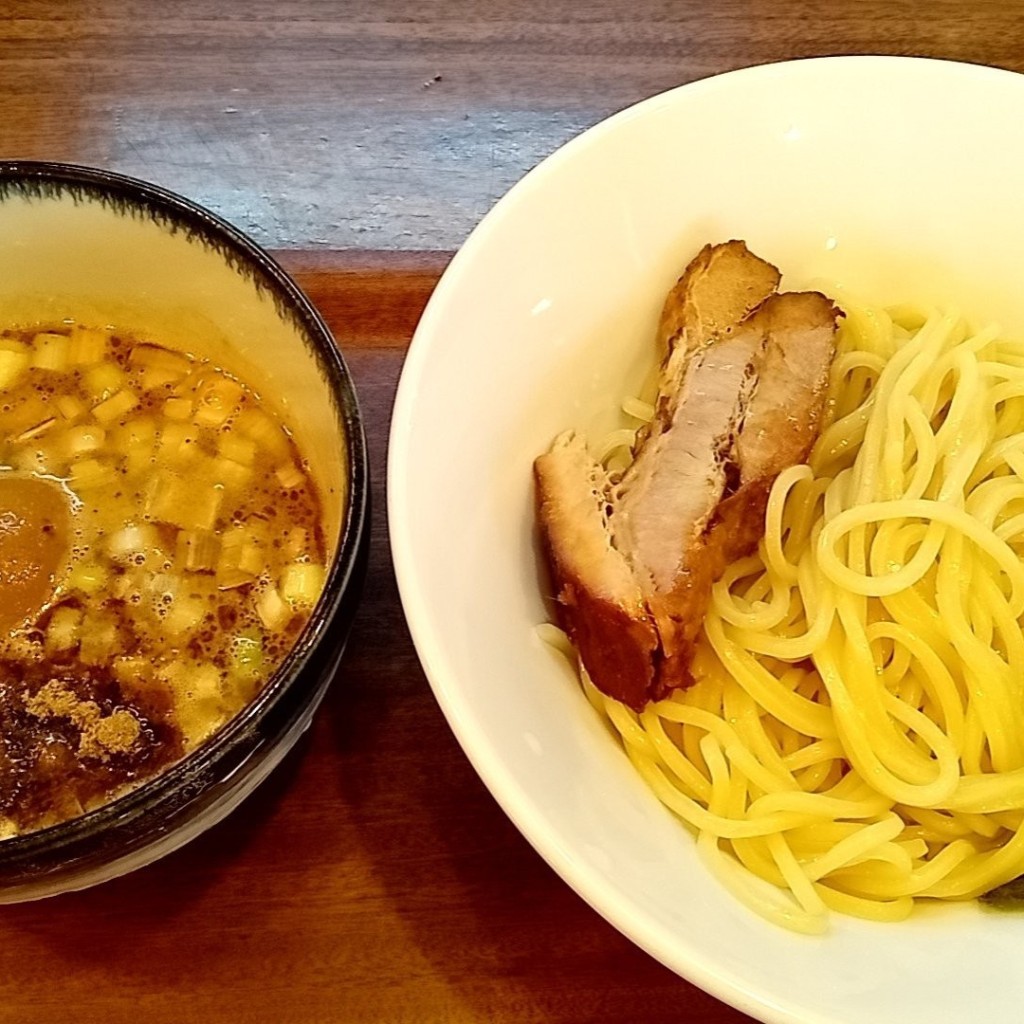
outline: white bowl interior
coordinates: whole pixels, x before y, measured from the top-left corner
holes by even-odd
[[[324,533],[331,559],[335,555],[347,486],[343,438],[331,391],[297,320],[285,312],[268,289],[224,247],[212,244],[205,235],[133,202],[109,199],[92,190],[46,185],[39,191],[12,190],[0,197],[0,325],[5,327],[55,323],[69,317],[87,326],[112,326],[171,348],[211,358],[247,381],[291,428],[324,497]]]
[[[1024,975],[1017,967],[1024,942],[1024,917],[995,915],[974,905],[927,908],[902,925],[876,925],[838,917],[824,939],[790,935],[752,916],[714,882],[698,859],[690,836],[653,797],[592,713],[571,672],[533,633],[547,613],[540,593],[532,523],[532,460],[566,426],[598,429],[654,359],[652,335],[664,293],[702,243],[738,237],[784,270],[784,288],[831,280],[876,302],[926,300],[1023,331],[1024,207],[1018,192],[1024,157],[1024,78],[986,68],[923,60],[863,57],[813,60],[744,70],[675,90],[622,113],[575,140],[525,178],[488,216],[456,257],[434,295],[410,349],[394,413],[389,471],[392,542],[402,598],[425,670],[459,740],[499,802],[532,843],[584,898],[654,956],[716,995],[766,1021],[835,1022],[961,1022],[982,1011],[990,1020],[1018,1020],[1024,1000]]]

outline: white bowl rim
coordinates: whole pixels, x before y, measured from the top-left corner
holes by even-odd
[[[766,993],[751,987],[739,973],[726,971],[718,963],[691,948],[680,956],[677,936],[623,900],[586,863],[571,859],[542,819],[538,806],[472,727],[449,686],[450,671],[445,652],[432,629],[430,603],[418,577],[406,472],[408,427],[414,416],[419,380],[430,357],[432,340],[450,296],[459,288],[463,269],[471,264],[493,230],[523,194],[538,187],[546,175],[617,128],[619,124],[685,95],[689,98],[742,79],[752,83],[798,69],[810,70],[857,66],[864,71],[939,68],[978,78],[999,78],[1024,84],[1024,76],[1016,72],[983,64],[944,58],[866,54],[852,54],[791,59],[738,68],[671,88],[618,111],[570,139],[523,176],[480,221],[451,260],[427,304],[408,349],[396,394],[389,436],[387,471],[387,515],[392,558],[405,617],[423,670],[452,731],[472,765],[503,811],[539,854],[576,893],[615,928],[665,966],[719,1000],[767,1024],[842,1024],[841,1019],[777,991]]]

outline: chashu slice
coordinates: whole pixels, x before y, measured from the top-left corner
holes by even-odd
[[[777,268],[749,251],[744,241],[733,240],[725,243],[704,246],[667,295],[659,321],[657,339],[662,356],[681,348],[684,356],[691,354],[738,323],[777,290],[782,276]]]
[[[624,477],[610,523],[619,548],[630,558],[659,633],[661,653],[651,694],[657,698],[673,688],[689,685],[694,643],[702,625],[714,583],[729,563],[755,550],[764,532],[764,516],[773,482],[782,470],[805,461],[819,432],[834,347],[838,309],[819,292],[773,294],[765,299],[743,322],[693,356],[679,399],[674,429],[647,440]],[[638,473],[661,481],[660,488],[647,483],[639,491],[631,478]],[[693,459],[692,452],[703,453],[703,462]]]
[[[781,276],[777,268],[749,251],[743,241],[735,240],[702,248],[667,295],[658,325],[658,342],[663,354],[653,421],[640,432],[634,461],[617,490],[611,522],[615,543],[632,564],[658,631],[660,642],[655,677],[646,699],[661,697],[671,689],[689,683],[693,641],[703,617],[711,587],[705,571],[704,537],[727,484],[727,461],[756,379],[764,337],[741,326],[750,313],[776,292]]]
[[[706,539],[727,487],[730,457],[755,385],[765,343],[765,335],[758,324],[746,322],[706,346],[691,357],[678,394],[669,406],[671,418],[645,440],[617,488],[610,523],[616,547],[629,559],[658,632],[661,655],[649,700],[692,681],[689,668],[693,653],[693,643],[702,622],[713,581],[710,570],[714,560]]]
[[[670,407],[676,400],[691,358],[714,340],[727,334],[778,288],[780,273],[776,267],[750,252],[743,241],[733,240],[725,243],[704,246],[667,295],[659,320],[657,342],[662,358],[655,403],[656,415],[652,423],[641,430],[638,440],[641,445],[652,435],[657,434],[671,419]]]
[[[787,292],[770,296],[746,322],[763,333],[765,341],[756,388],[748,404],[732,457],[732,475],[739,478],[737,487],[716,508],[708,541],[707,570],[715,580],[729,563],[754,551],[764,533],[764,515],[774,479],[785,469],[805,462],[819,433],[826,397],[830,369],[835,353],[835,333],[840,312],[831,301],[819,292]]]
[[[600,690],[631,706],[643,707],[654,683],[658,637],[646,608],[641,590],[625,557],[613,545],[608,519],[610,481],[604,468],[592,457],[582,437],[570,431],[558,436],[549,452],[534,460],[538,524],[554,587],[560,625],[566,631],[593,681]]]
[[[765,324],[766,345],[756,391],[751,400],[737,443],[735,460],[739,468],[741,486],[769,476],[773,478],[784,469],[806,460],[819,433],[835,346],[835,335],[839,312],[831,301],[819,292],[790,292],[776,295],[766,300],[755,315]]]
[[[614,485],[575,433],[563,434],[535,465],[539,527],[556,588],[561,620],[597,688],[637,710],[676,687],[689,685],[694,640],[702,624],[712,585],[728,562],[753,549],[763,534],[764,512],[772,482],[780,470],[804,460],[817,434],[833,350],[837,310],[817,292],[774,296],[779,272],[736,242],[704,247],[667,299],[658,336],[669,351],[663,362],[655,418],[639,438],[633,464]]]

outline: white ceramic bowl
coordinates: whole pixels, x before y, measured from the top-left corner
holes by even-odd
[[[903,924],[880,925],[836,917],[830,934],[817,939],[788,934],[753,916],[717,885],[699,861],[690,835],[654,798],[596,719],[570,673],[532,632],[544,617],[532,530],[531,460],[566,426],[594,428],[651,363],[653,331],[664,293],[702,243],[738,237],[781,267],[790,289],[824,277],[876,301],[930,300],[1024,330],[1024,132],[1024,77],[986,68],[918,59],[851,57],[762,66],[696,83],[648,100],[587,131],[534,170],[496,206],[457,254],[428,306],[410,350],[395,408],[389,470],[391,539],[403,602],[420,657],[441,705],[473,764],[516,825],[571,886],[631,939],[694,983],[763,1021],[859,1024],[1020,1020],[1024,1014],[1024,916],[1000,916],[972,904],[925,909]]]

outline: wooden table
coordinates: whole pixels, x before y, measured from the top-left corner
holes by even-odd
[[[1024,9],[1011,2],[863,2],[596,0],[581,5],[538,0],[354,0],[350,3],[93,0],[89,2],[0,2],[0,154],[93,163],[158,181],[219,211],[279,254],[324,312],[349,358],[366,413],[374,476],[375,524],[366,596],[339,676],[311,732],[269,781],[232,817],[175,855],[131,876],[87,892],[0,910],[0,1022],[274,1022],[740,1022],[748,1019],[672,975],[621,937],[562,883],[511,826],[473,773],[433,701],[405,628],[389,560],[383,489],[387,427],[395,387],[414,322],[449,254],[499,195],[527,169],[569,137],[615,110],[662,89],[734,67],[779,59],[838,52],[914,53],[996,64],[1022,70]]]

